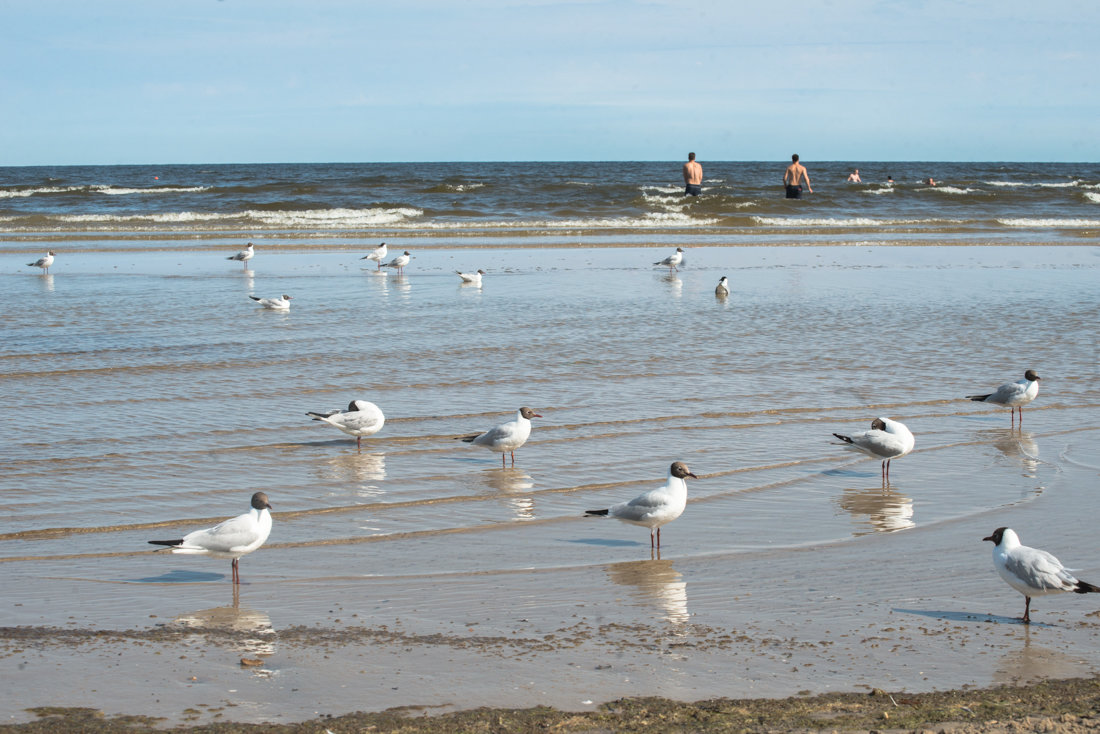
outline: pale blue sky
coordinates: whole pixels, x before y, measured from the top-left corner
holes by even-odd
[[[746,3],[735,0],[392,0],[388,2],[253,0],[0,0],[0,165],[153,163],[513,160],[680,160],[692,149],[704,160],[782,160],[797,150],[805,160],[978,160],[1097,161],[1100,150],[1099,43],[1100,3],[1062,0],[837,0]]]

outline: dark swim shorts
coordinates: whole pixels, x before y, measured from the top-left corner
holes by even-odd
[[[695,184],[686,184],[685,195],[689,195],[696,196],[700,195],[701,191],[701,185]]]
[[[803,190],[801,185],[786,185],[786,199],[800,199],[802,196],[802,192]]]

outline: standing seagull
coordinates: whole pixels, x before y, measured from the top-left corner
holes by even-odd
[[[249,242],[244,249],[233,255],[226,258],[226,259],[234,261],[241,261],[244,267],[247,268],[247,262],[254,257],[254,247],[253,243]]]
[[[966,396],[970,400],[1010,407],[1013,427],[1015,423],[1015,410],[1019,407],[1020,423],[1022,428],[1022,407],[1036,398],[1038,394],[1040,377],[1033,370],[1029,369],[1025,373],[1024,378],[1018,381],[1001,385],[993,393],[982,395],[976,395]]]
[[[497,425],[484,433],[455,438],[464,442],[479,446],[483,446],[491,450],[502,454],[502,469],[505,464],[505,454],[511,454],[512,465],[514,466],[514,451],[522,446],[528,440],[532,428],[530,419],[534,417],[543,417],[527,407],[520,407],[514,420]]]
[[[677,267],[682,261],[684,252],[683,248],[678,247],[674,253],[668,257],[660,261],[653,263],[655,265],[661,265],[669,267],[670,271],[678,271]]]
[[[48,251],[46,255],[33,262],[28,264],[28,266],[42,268],[47,275],[49,271],[49,267],[53,264],[56,253],[52,251]]]
[[[873,420],[871,430],[849,436],[833,433],[835,437],[845,442],[847,448],[856,450],[882,460],[882,478],[885,483],[889,484],[889,466],[892,459],[901,457],[911,452],[915,444],[914,436],[904,424],[887,418],[880,417]]]
[[[616,504],[607,509],[586,511],[586,516],[610,516],[628,523],[648,527],[651,535],[651,548],[660,549],[660,527],[681,516],[686,506],[687,496],[686,477],[697,478],[682,461],[671,463],[666,484],[660,488],[648,491],[629,501]]]
[[[730,292],[728,285],[728,280],[726,276],[722,276],[719,282],[715,289],[715,295],[720,298],[728,297]]]
[[[409,251],[404,251],[402,255],[397,256],[388,263],[384,263],[384,267],[388,267],[395,268],[398,272],[398,274],[403,274],[403,269],[409,262],[411,258]]]
[[[285,294],[277,298],[263,298],[252,296],[248,297],[257,302],[266,309],[279,310],[289,310],[292,297]]]
[[[169,546],[172,553],[210,555],[216,558],[232,558],[232,580],[234,584],[240,585],[239,568],[239,558],[261,547],[269,536],[272,527],[271,506],[265,493],[257,492],[251,497],[251,511],[225,521],[213,527],[192,532],[179,539],[147,542],[156,545]]]
[[[310,412],[305,413],[314,420],[324,422],[336,427],[345,434],[356,437],[357,441],[357,447],[361,447],[361,437],[373,435],[381,430],[385,422],[385,418],[380,408],[374,403],[363,400],[353,400],[346,411],[332,411],[324,413]]]
[[[1100,588],[1075,578],[1055,556],[1046,551],[1022,545],[1016,533],[1011,528],[1001,527],[982,540],[995,543],[992,553],[994,566],[1001,577],[1007,584],[1025,596],[1025,611],[1021,621],[1030,624],[1030,600],[1034,596],[1066,592],[1085,593],[1100,592]]]
[[[487,273],[482,269],[478,269],[476,272],[470,273],[466,273],[458,271],[455,271],[460,278],[463,284],[475,284],[480,286],[482,281],[482,276]]]
[[[378,270],[380,271],[382,267],[382,260],[387,256],[388,250],[385,241],[375,248],[367,255],[360,259],[376,261],[378,266]]]

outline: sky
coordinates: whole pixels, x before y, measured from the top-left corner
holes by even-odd
[[[794,0],[783,2],[721,0],[0,0],[0,165],[316,162],[683,160],[691,150],[702,160],[783,160],[797,151],[804,160],[1097,161],[1100,156],[1100,43],[1100,3],[1063,0]]]

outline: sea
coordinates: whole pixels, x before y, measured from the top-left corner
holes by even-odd
[[[226,720],[287,722],[357,710],[426,711],[545,704],[583,712],[621,697],[657,695],[686,700],[858,690],[934,690],[1100,673],[1100,600],[1074,594],[1036,598],[1030,627],[1019,623],[1024,598],[996,576],[985,537],[1003,525],[1100,584],[1094,525],[1100,476],[1100,164],[806,162],[814,193],[783,199],[783,163],[704,161],[703,195],[683,197],[679,162],[204,165],[0,168],[0,283],[5,299],[0,356],[0,681],[0,721],[30,721],[39,706],[81,706],[184,723]],[[151,544],[243,514],[254,491],[267,493],[275,514],[269,542],[240,561],[241,586],[231,585],[229,560],[170,554]],[[685,514],[663,528],[659,553],[644,528],[584,515],[662,485],[673,460],[693,471]],[[916,450],[892,462],[887,484],[878,461],[846,449],[837,437],[868,429],[880,415],[904,422],[916,436]],[[540,415],[514,460],[456,440],[509,420],[525,405]],[[345,408],[351,400],[371,400],[386,413],[385,427],[361,444],[306,414]],[[1041,375],[1039,397],[1018,415],[968,398],[1021,378],[1028,368]],[[402,272],[361,259],[380,243],[411,258]],[[292,296],[288,311],[265,310],[252,297]],[[676,270],[658,263],[680,247],[685,259]],[[463,284],[455,272],[481,270],[481,285]],[[230,258],[251,241],[257,254],[245,263]],[[56,252],[48,272],[30,263]],[[731,294],[714,293],[724,275]]]

